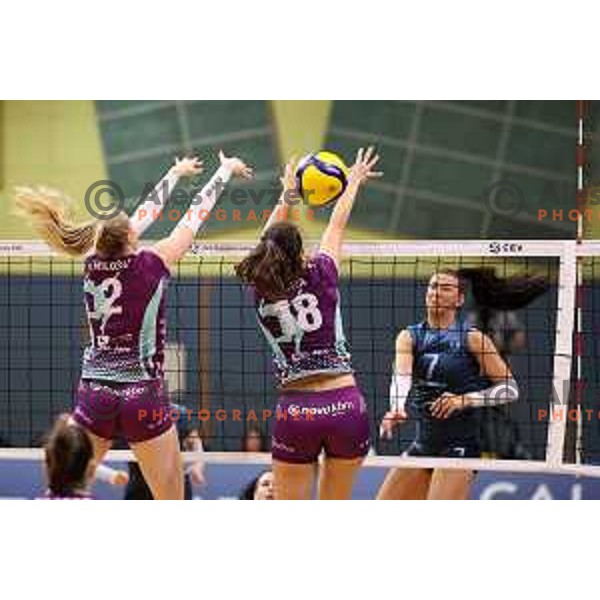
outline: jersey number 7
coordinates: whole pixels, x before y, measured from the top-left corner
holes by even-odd
[[[435,353],[423,353],[423,358],[427,365],[426,376],[426,380],[430,381],[433,380],[434,371],[439,361],[440,355]]]

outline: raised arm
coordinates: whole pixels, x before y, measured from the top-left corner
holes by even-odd
[[[380,435],[390,440],[394,426],[407,419],[405,404],[412,385],[413,360],[414,362],[412,338],[408,330],[403,330],[397,337],[396,342],[394,367],[390,385],[390,405],[389,410],[383,418],[380,429]]]
[[[178,182],[180,178],[185,176],[190,177],[200,174],[203,170],[202,161],[197,157],[184,157],[182,158],[176,158],[175,164],[169,169],[165,175],[156,185],[153,189],[140,203],[130,218],[130,227],[140,236],[156,219],[160,213]]]
[[[295,205],[299,196],[295,177],[296,161],[296,157],[291,157],[284,167],[284,172],[280,180],[282,187],[282,192],[269,218],[261,231],[261,237],[275,223],[287,220],[290,207],[290,201]]]
[[[365,153],[362,147],[358,151],[355,163],[350,170],[346,189],[335,205],[328,224],[323,234],[320,245],[320,250],[326,253],[339,263],[344,232],[357,194],[362,184],[370,179],[381,177],[383,173],[372,170],[380,159],[374,151],[373,147],[369,147]]]
[[[220,166],[213,176],[206,185],[192,201],[192,205],[168,237],[156,243],[153,248],[161,257],[167,266],[170,267],[182,258],[190,248],[199,229],[205,223],[207,216],[213,208],[227,183],[234,176],[249,179],[253,176],[252,169],[245,164],[241,159],[235,157],[229,158],[219,152]]]
[[[469,331],[467,342],[469,351],[475,356],[480,366],[481,373],[491,381],[493,385],[484,389],[460,395],[445,393],[432,404],[432,415],[438,418],[446,418],[456,411],[471,407],[483,407],[509,403],[519,399],[519,388],[509,366],[499,354],[494,344],[489,337],[478,330]]]

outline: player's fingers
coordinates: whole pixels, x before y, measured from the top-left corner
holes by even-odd
[[[447,418],[453,410],[453,405],[450,399],[446,399],[444,402],[443,413],[444,417],[442,418]]]
[[[442,399],[437,400],[434,406],[435,411],[434,415],[438,418],[445,418],[445,414],[447,410],[447,400],[444,398],[440,398]],[[433,409],[432,412],[433,414]]]
[[[369,169],[371,169],[379,162],[380,158],[380,156],[379,155],[375,155],[368,161],[367,165]]]
[[[381,437],[383,437],[387,439],[391,439],[392,422],[390,418],[390,413],[386,413],[383,418],[380,425],[380,433]]]
[[[357,153],[356,160],[356,164],[361,164],[363,159],[363,149],[364,148],[360,147]]]
[[[375,171],[377,172],[369,172],[367,176],[369,179],[373,179],[380,178],[383,176],[383,172],[379,171]]]
[[[370,145],[367,149],[365,154],[362,161],[368,165],[374,152],[374,147]]]

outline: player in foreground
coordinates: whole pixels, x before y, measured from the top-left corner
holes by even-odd
[[[276,374],[281,392],[277,407],[278,416],[273,431],[272,450],[275,499],[311,499],[320,452],[325,454],[318,480],[318,498],[323,499],[344,499],[350,497],[355,476],[369,448],[369,426],[365,401],[356,383],[342,327],[339,287],[339,270],[343,235],[358,191],[365,182],[382,174],[373,170],[379,159],[370,147],[366,152],[360,149],[348,176],[347,188],[335,205],[315,256],[308,258],[304,255],[303,241],[299,228],[286,221],[289,196],[295,193],[293,161],[287,164],[283,180],[284,191],[278,205],[262,232],[259,244],[236,268],[237,275],[252,288],[260,327],[273,351]]]
[[[86,431],[78,425],[71,422],[68,413],[58,417],[44,444],[45,471],[48,487],[44,499],[91,499],[89,488],[94,478],[95,468],[92,443]]]
[[[166,337],[166,289],[171,267],[185,255],[228,180],[233,176],[251,177],[251,170],[239,159],[225,157],[221,152],[219,169],[195,199],[190,209],[168,237],[145,249],[137,249],[139,237],[157,216],[180,177],[198,175],[202,170],[202,163],[196,158],[183,158],[176,163],[130,218],[123,212],[104,220],[75,225],[65,217],[64,203],[58,195],[44,190],[19,189],[15,201],[22,215],[29,219],[52,248],[73,256],[87,256],[84,263],[84,292],[90,339],[83,356],[82,372],[72,419],[88,432],[93,446],[95,463],[100,464],[114,437],[123,436],[130,446],[155,499],[182,499],[184,494],[183,471],[177,433],[169,415],[169,402],[163,379],[164,348]]]

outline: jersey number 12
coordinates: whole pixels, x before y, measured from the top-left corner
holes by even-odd
[[[100,333],[95,341],[98,348],[102,348],[107,346],[109,342],[109,337],[104,334],[105,328],[108,321],[113,315],[118,315],[122,314],[122,307],[116,304],[122,293],[122,283],[115,277],[104,280],[96,286],[91,280],[86,279],[84,285],[84,291],[92,296],[91,306],[88,310],[88,316],[90,320],[101,320],[100,327]]]

